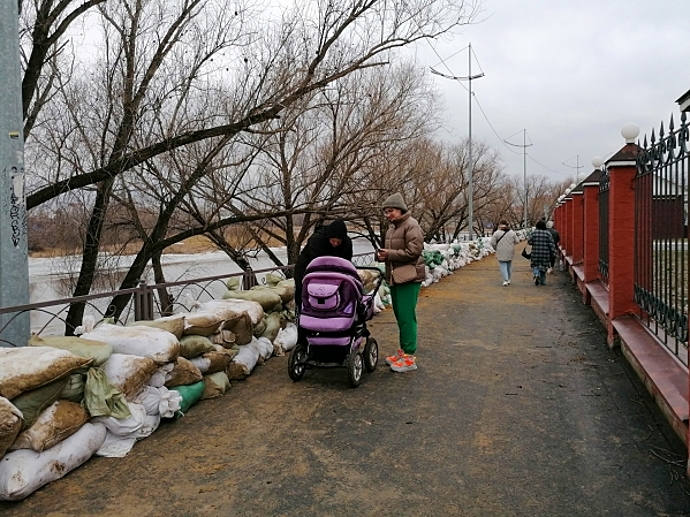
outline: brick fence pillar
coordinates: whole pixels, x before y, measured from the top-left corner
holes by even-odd
[[[584,246],[583,238],[584,236],[584,204],[583,191],[580,184],[571,192],[572,200],[573,221],[572,230],[572,255],[573,265],[579,265],[583,262]]]
[[[617,345],[612,321],[621,316],[635,312],[634,291],[634,268],[635,238],[634,232],[635,206],[634,180],[636,173],[636,159],[640,148],[633,142],[639,133],[639,128],[635,133],[630,126],[625,126],[622,132],[627,144],[606,162],[610,177],[608,230],[609,240],[609,312],[607,326],[607,340],[610,346]]]
[[[599,170],[595,170],[582,182],[583,192],[584,235],[583,240],[584,247],[583,254],[583,258],[584,282],[587,283],[599,279],[599,203],[598,199],[599,187]]]

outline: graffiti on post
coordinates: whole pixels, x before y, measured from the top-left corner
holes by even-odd
[[[15,248],[18,248],[28,233],[28,223],[25,205],[24,192],[24,171],[19,169],[15,166],[11,166],[5,170],[5,178],[10,178],[11,184],[11,190],[9,198],[9,207],[5,206],[5,211],[9,213],[12,243]]]

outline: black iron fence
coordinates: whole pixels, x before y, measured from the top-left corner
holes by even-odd
[[[285,276],[286,271],[292,269],[293,265],[279,267],[274,267],[166,283],[148,284],[143,281],[135,288],[121,290],[10,307],[0,307],[0,314],[10,315],[4,325],[0,329],[0,346],[22,346],[26,343],[13,343],[5,337],[5,331],[20,314],[30,314],[32,332],[38,334],[63,335],[72,331],[65,320],[71,306],[75,304],[84,304],[84,315],[92,317],[97,323],[113,313],[111,305],[113,299],[124,296],[128,297],[128,302],[115,321],[124,324],[134,321],[154,319],[168,314],[182,312],[191,312],[196,304],[219,298],[227,291],[228,279],[238,278],[240,287],[247,290],[258,283],[257,277],[265,281],[265,274],[271,273]],[[355,255],[352,261],[357,266],[370,265],[374,260],[373,252]]]
[[[609,199],[610,176],[608,170],[604,167],[600,174],[599,185],[599,194],[598,198],[599,206],[599,256],[598,267],[601,281],[608,286],[609,272],[609,237],[608,233]]]
[[[640,306],[640,318],[671,352],[687,364],[688,330],[688,242],[687,238],[688,216],[688,172],[690,168],[689,131],[686,114],[682,113],[680,126],[675,129],[672,117],[666,133],[662,124],[658,138],[652,132],[649,142],[646,137],[637,159],[637,174],[635,180],[635,249],[634,290],[635,302]]]

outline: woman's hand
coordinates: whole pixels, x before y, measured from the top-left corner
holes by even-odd
[[[376,257],[378,261],[383,262],[387,259],[388,253],[389,252],[385,249],[378,249],[376,253]]]

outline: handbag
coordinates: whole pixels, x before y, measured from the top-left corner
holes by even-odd
[[[393,281],[397,284],[401,284],[411,282],[417,279],[417,270],[415,264],[404,264],[406,265],[399,266],[392,269],[391,274]]]
[[[531,259],[531,252],[527,252],[527,247],[526,247],[522,249],[521,255],[526,259]]]

